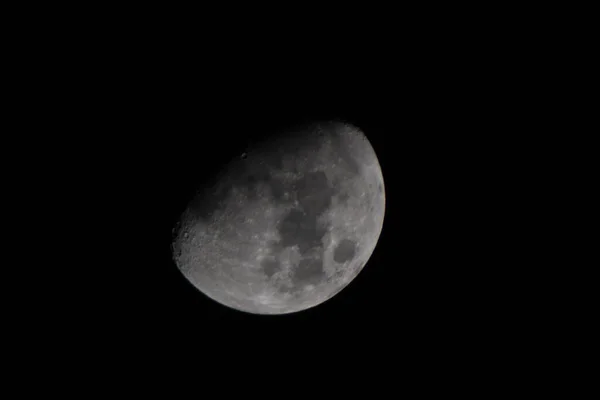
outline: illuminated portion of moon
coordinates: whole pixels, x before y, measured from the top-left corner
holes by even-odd
[[[182,274],[202,293],[221,304],[245,312],[261,314],[282,314],[295,312],[317,306],[336,294],[355,278],[372,255],[381,232],[385,210],[385,193],[382,172],[374,150],[363,133],[354,126],[338,123],[322,123],[312,125],[256,147],[229,165],[211,186],[199,193],[183,214],[175,232],[174,259]]]

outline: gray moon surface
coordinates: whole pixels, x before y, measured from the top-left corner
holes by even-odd
[[[285,314],[301,311],[321,304],[341,291],[358,275],[373,253],[381,232],[385,213],[385,190],[381,168],[373,147],[360,129],[344,122],[317,123],[284,133],[270,141],[255,145],[228,165],[190,201],[174,231],[173,254],[175,263],[187,280],[201,292],[218,303],[245,312],[257,314]]]

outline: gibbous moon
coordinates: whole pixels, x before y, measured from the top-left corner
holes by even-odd
[[[385,210],[385,193],[382,173],[376,154],[364,134],[355,126],[334,122],[318,123],[288,132],[267,142],[255,146],[234,160],[190,202],[175,230],[173,249],[174,260],[180,271],[198,290],[217,302],[240,311],[259,314],[283,314],[297,312],[319,305],[336,294],[352,281],[366,264],[373,252],[381,232]]]

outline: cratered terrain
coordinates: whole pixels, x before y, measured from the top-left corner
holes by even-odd
[[[329,299],[349,284],[363,268],[373,252],[382,229],[385,209],[385,193],[382,172],[374,150],[364,134],[356,126],[335,122],[305,125],[253,146],[226,166],[209,184],[204,186],[189,203],[174,231],[173,254],[175,262],[182,274],[200,291],[210,298],[228,307],[255,314],[287,314],[311,308]]]

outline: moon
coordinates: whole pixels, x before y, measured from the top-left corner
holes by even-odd
[[[227,307],[254,314],[288,314],[315,307],[337,294],[357,276],[372,255],[381,232],[385,213],[385,190],[381,168],[374,150],[364,133],[355,126],[340,122],[317,122],[290,130],[266,142],[255,145],[230,163],[190,201],[174,230],[173,255],[175,263],[185,278],[204,295]]]

